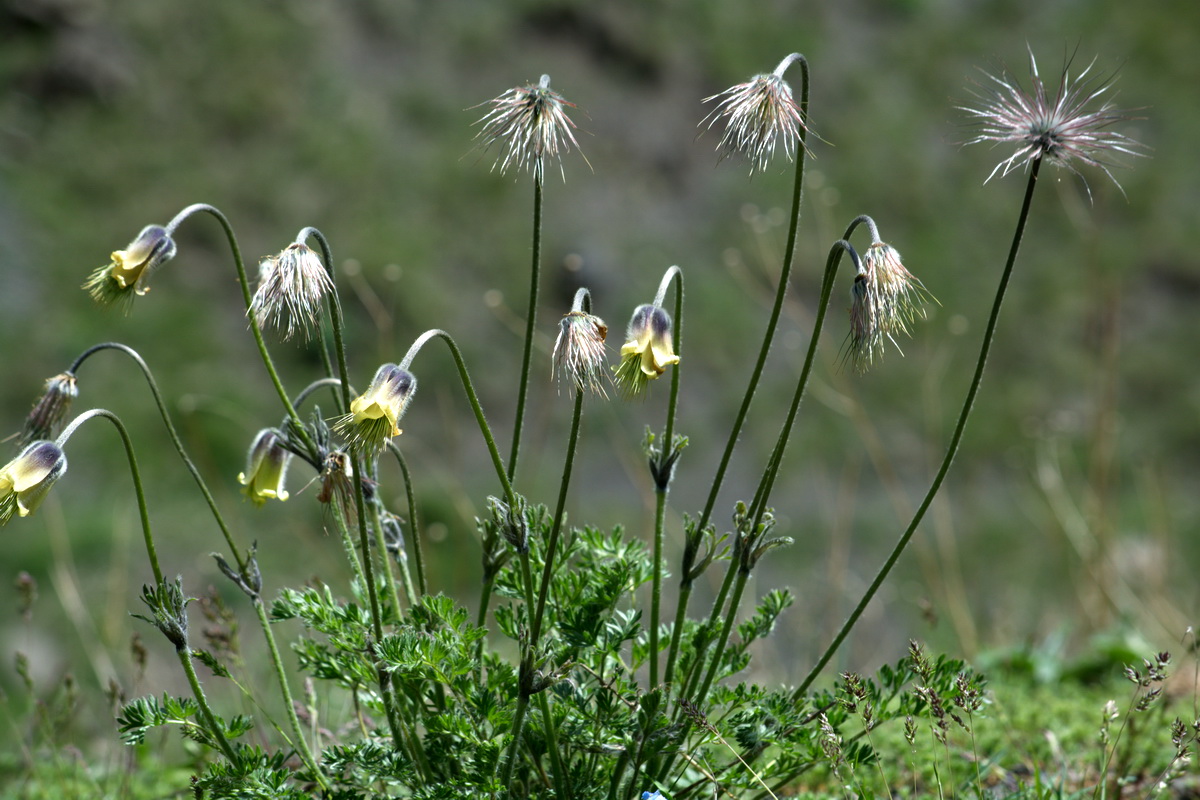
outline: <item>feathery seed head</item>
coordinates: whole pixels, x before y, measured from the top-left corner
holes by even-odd
[[[1099,169],[1121,188],[1109,169],[1118,163],[1111,158],[1115,152],[1135,156],[1144,155],[1142,144],[1112,129],[1113,125],[1131,119],[1128,111],[1116,108],[1111,101],[1100,99],[1112,86],[1116,76],[1103,77],[1092,73],[1095,59],[1075,77],[1070,74],[1071,59],[1064,65],[1057,88],[1052,95],[1040,76],[1035,58],[1030,50],[1031,87],[1026,89],[1004,69],[998,76],[987,74],[991,88],[974,92],[981,105],[977,107],[959,107],[973,117],[977,127],[976,135],[967,144],[988,142],[1016,144],[1016,151],[998,164],[988,176],[988,181],[998,173],[1003,175],[1042,159],[1078,174],[1074,161]]]
[[[725,118],[725,131],[718,146],[722,159],[741,152],[750,162],[750,172],[763,171],[774,154],[777,144],[781,144],[787,159],[792,160],[795,156],[798,142],[805,151],[802,135],[807,129],[804,113],[793,97],[790,86],[783,78],[784,71],[801,55],[793,53],[784,59],[773,72],[754,76],[746,83],[735,85],[716,95],[705,98],[704,102],[717,101],[716,107],[700,124],[711,128],[719,118]]]
[[[284,332],[285,340],[300,332],[306,339],[318,329],[322,303],[333,290],[333,283],[315,252],[305,244],[297,242],[290,245],[277,255],[266,258],[260,263],[259,284],[247,313],[253,314],[260,324],[267,323]]]
[[[44,392],[28,415],[22,432],[19,438],[19,444],[23,446],[37,440],[52,438],[69,409],[72,402],[78,395],[77,377],[69,371],[47,379]]]
[[[565,315],[560,322],[560,328],[552,355],[555,374],[561,379],[565,378],[580,391],[588,389],[603,397],[607,397],[604,385],[606,354],[605,342],[607,327],[601,319],[581,310],[573,310]]]
[[[514,88],[487,102],[491,109],[476,124],[483,125],[476,137],[485,151],[496,145],[502,150],[492,167],[505,174],[510,166],[530,170],[539,184],[543,181],[546,160],[559,159],[560,173],[564,174],[559,151],[569,152],[572,145],[578,150],[579,146],[572,131],[577,126],[567,115],[566,109],[576,107],[549,87],[550,77],[544,74],[538,83]]]

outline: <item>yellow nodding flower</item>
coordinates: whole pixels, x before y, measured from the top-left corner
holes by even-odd
[[[639,395],[646,387],[649,380],[656,379],[663,374],[667,366],[678,364],[680,359],[674,352],[671,330],[672,322],[666,311],[657,305],[641,305],[635,310],[628,327],[626,341],[621,350],[621,363],[614,368],[616,382],[627,396]]]
[[[27,446],[17,457],[0,469],[0,525],[6,524],[15,513],[22,517],[27,516],[35,510],[57,480],[67,470],[66,456],[57,444],[47,441],[36,441]]]
[[[151,225],[145,227],[125,249],[114,251],[111,255],[111,263],[96,269],[83,285],[97,302],[109,304],[119,300],[128,300],[133,295],[144,295],[148,290],[146,283],[151,274],[175,255],[176,249],[175,243],[166,229],[160,226]]]
[[[416,390],[416,377],[394,364],[385,364],[378,369],[366,392],[351,401],[350,413],[341,418],[334,426],[335,430],[346,437],[352,448],[361,452],[377,452],[383,447],[386,439],[402,434],[398,424]]]
[[[287,500],[289,495],[284,486],[288,466],[292,455],[283,446],[278,432],[273,429],[264,429],[256,437],[249,451],[246,471],[238,474],[238,480],[243,486],[243,493],[259,507],[269,499]]]

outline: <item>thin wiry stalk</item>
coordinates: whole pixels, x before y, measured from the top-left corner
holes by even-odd
[[[799,701],[844,641],[908,544],[941,486],[956,454],[984,374],[987,358],[994,337],[1000,311],[1023,236],[1041,163],[1040,159],[1033,162],[1010,250],[997,290],[983,339],[974,375],[942,463],[923,501],[882,567],[831,643],[792,695],[793,700]]]

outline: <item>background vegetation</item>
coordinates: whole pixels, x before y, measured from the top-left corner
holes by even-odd
[[[716,164],[716,136],[701,134],[702,99],[800,50],[813,64],[813,154],[789,314],[721,503],[749,494],[794,383],[826,248],[855,214],[870,213],[941,304],[911,340],[863,379],[839,368],[841,327],[833,325],[776,494],[780,530],[798,541],[755,575],[764,587],[791,585],[802,598],[755,664],[783,683],[801,677],[893,542],[936,465],[965,387],[1019,200],[1018,179],[982,184],[997,155],[968,148],[960,112],[982,67],[1025,73],[1027,44],[1048,76],[1069,60],[1119,74],[1117,103],[1141,109],[1125,131],[1154,150],[1111,183],[1062,174],[1037,200],[979,405],[946,488],[916,542],[842,654],[842,667],[868,670],[899,657],[912,635],[969,658],[995,648],[1069,653],[1098,630],[1143,639],[1145,652],[1174,645],[1195,618],[1200,420],[1192,313],[1200,288],[1195,245],[1200,20],[1193,0],[1152,4],[925,0],[755,3],[388,2],[120,3],[102,0],[5,0],[0,14],[0,340],[5,341],[0,410],[14,431],[43,383],[93,342],[116,339],[137,348],[155,370],[192,448],[229,509],[241,503],[235,479],[254,431],[279,421],[272,392],[252,349],[226,247],[215,225],[187,224],[177,237],[180,253],[128,317],[96,307],[78,285],[113,250],[193,201],[212,202],[231,218],[248,258],[278,252],[305,224],[320,227],[342,262],[353,368],[361,383],[429,326],[449,329],[465,349],[490,417],[506,425],[518,368],[531,196],[527,182],[490,173],[491,159],[473,150],[475,104],[545,72],[578,110],[584,159],[568,156],[565,182],[548,181],[544,253],[551,289],[543,294],[543,380],[535,380],[522,491],[536,498],[551,494],[569,414],[548,377],[552,324],[579,283],[591,287],[598,311],[617,332],[672,262],[688,274],[686,376],[680,431],[692,437],[671,496],[676,511],[700,507],[762,328],[784,237],[790,170],[779,167],[748,181],[743,163]],[[115,439],[79,436],[68,476],[38,518],[4,531],[5,581],[27,570],[42,587],[29,624],[13,613],[0,620],[0,687],[16,686],[10,653],[28,652],[38,682],[55,686],[68,671],[89,688],[117,679],[130,695],[169,683],[170,655],[150,649],[149,676],[134,682],[128,612],[145,574]],[[434,586],[455,593],[478,584],[475,517],[492,480],[454,381],[429,359],[401,441],[419,485]],[[166,563],[195,587],[221,581],[208,553],[220,542],[163,438],[148,395],[128,364],[96,358],[80,372],[84,404],[111,407],[129,420],[147,470]],[[644,405],[588,404],[572,520],[649,527],[651,502],[639,449],[643,424],[659,420],[660,391]],[[242,526],[256,528],[267,591],[313,574],[338,582],[344,569],[310,502],[240,511]],[[299,387],[317,364],[303,348],[275,348]],[[114,739],[106,714],[85,735]]]

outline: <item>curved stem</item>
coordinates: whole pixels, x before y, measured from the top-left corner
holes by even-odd
[[[342,413],[346,413],[350,405],[350,390],[343,333],[343,321],[340,298],[336,289],[336,278],[330,246],[325,236],[315,227],[306,227],[300,232],[297,241],[303,241],[311,236],[316,239],[322,252],[322,259],[331,283],[335,288],[329,295],[328,301],[338,367],[338,373],[341,379],[341,406],[338,410]]]
[[[543,200],[543,184],[539,173],[534,179],[534,205],[530,292],[522,364],[510,457],[507,472],[507,476],[510,483],[515,481],[527,394],[533,341],[535,330],[540,274],[541,231]]]
[[[109,420],[118,431],[125,449],[135,490],[146,551],[157,585],[165,583],[158,559],[149,519],[148,510],[144,489],[131,439],[126,428],[117,415],[105,409],[93,409],[79,415],[65,428],[55,442],[61,449],[81,425],[95,417],[102,417]]]
[[[983,339],[974,375],[941,466],[923,501],[882,567],[830,645],[792,695],[794,700],[800,700],[848,635],[904,550],[940,488],[955,456],[981,383],[1001,308],[1023,236],[1041,163],[1040,159],[1033,162],[1021,209],[1008,256],[997,290]]]
[[[738,411],[697,528],[703,530],[709,521],[742,427],[745,421],[764,367],[779,321],[794,259],[803,190],[807,133],[807,127],[802,125],[800,131],[800,145],[797,149],[795,178],[793,188],[791,221],[776,296],[761,348],[741,405]],[[801,68],[801,95],[800,106],[802,118],[806,122],[808,118],[809,96],[809,66],[806,58],[801,55],[796,58]]]
[[[512,485],[501,458],[493,436],[475,391],[460,350],[451,336],[445,331],[438,329],[432,329],[422,334],[412,345],[398,366],[402,369],[407,369],[421,348],[432,338],[441,338],[449,347],[465,391],[488,449],[499,480],[503,488],[506,500],[511,508],[515,506],[516,500]]]
[[[109,342],[96,345],[84,351],[74,362],[67,372],[74,374],[90,356],[102,350],[111,349],[127,354],[140,368],[146,380],[172,443],[202,494],[241,572],[245,569],[246,564],[218,507],[212,494],[194,463],[188,455],[167,410],[165,402],[149,367],[135,350],[121,343]]]
[[[223,213],[209,204],[192,204],[179,212],[176,216],[166,227],[168,232],[173,232],[185,219],[198,212],[208,213],[218,220],[225,234],[232,252],[244,301],[247,311],[247,318],[258,349],[270,379],[288,416],[294,424],[298,434],[308,449],[315,452],[316,448],[288,396],[268,351],[258,322],[254,314],[250,312],[252,297],[245,267],[237,240],[231,225]]]
[[[844,252],[850,254],[856,270],[860,270],[860,260],[854,248],[843,238],[832,244],[828,255],[818,307],[810,342],[790,408],[757,489],[751,510],[754,515],[754,523],[750,530],[755,530],[761,521],[789,439],[802,400],[805,392],[820,339],[841,256]],[[851,224],[849,233],[862,217]]]

